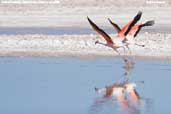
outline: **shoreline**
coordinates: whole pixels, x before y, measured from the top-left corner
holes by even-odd
[[[103,37],[102,39],[99,35],[95,35],[91,34],[89,35],[1,35],[0,38],[0,56],[4,56],[27,57],[66,57],[87,58],[96,58],[113,57],[117,57],[118,55],[112,49],[100,45],[96,45],[93,43],[97,40],[104,42]],[[141,34],[135,39],[138,43],[147,45],[144,48],[135,46],[130,46],[133,56],[134,56],[147,59],[156,59],[167,60],[171,60],[171,34],[150,34],[146,32],[146,33]],[[119,50],[122,54],[123,56],[123,51],[124,50],[120,49]],[[111,34],[109,35],[113,36],[115,35]]]
[[[96,54],[88,55],[91,53],[87,54],[80,54],[80,53],[78,54],[74,53],[70,54],[58,53],[60,52],[53,53],[39,52],[41,53],[33,52],[27,52],[23,51],[25,52],[17,51],[8,51],[6,52],[0,52],[0,58],[7,57],[25,58],[33,57],[34,58],[72,58],[84,60],[89,60],[104,59],[108,58],[110,59],[115,58],[119,58],[119,57],[123,58],[124,56],[119,56],[114,54],[112,55],[100,55]],[[133,57],[134,59],[149,60],[154,60],[167,61],[171,61],[171,57],[154,56],[130,56],[129,55],[125,56],[126,57]]]

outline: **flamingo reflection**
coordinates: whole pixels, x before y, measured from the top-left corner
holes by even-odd
[[[101,95],[103,96],[95,102],[95,105],[92,105],[96,108],[101,107],[101,105],[106,103],[110,101],[112,101],[112,103],[116,103],[123,112],[127,114],[139,114],[140,112],[137,107],[138,103],[139,105],[140,100],[141,100],[139,95],[137,91],[136,92],[136,88],[137,84],[133,82],[130,82],[126,81],[122,83],[115,83],[109,86],[107,86],[103,88],[95,88],[96,92]]]
[[[96,91],[100,94],[104,93],[103,99],[109,98],[113,96],[119,104],[119,105],[125,109],[129,108],[128,107],[128,103],[125,95],[125,89],[122,83],[115,83],[110,86],[106,86],[105,88],[95,88]]]
[[[130,104],[133,105],[131,104],[136,105],[139,103],[140,99],[140,97],[136,89],[135,90],[136,84],[134,83],[129,83],[125,84],[125,89],[130,100]]]

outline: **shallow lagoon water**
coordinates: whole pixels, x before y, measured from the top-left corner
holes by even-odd
[[[123,110],[122,108],[114,98],[110,98],[105,102],[98,102],[102,100],[102,96],[95,92],[94,87],[103,87],[110,84],[117,82],[124,74],[125,70],[123,69],[124,63],[122,58],[102,58],[91,60],[72,58],[25,58],[5,57],[0,59],[0,74],[1,72],[0,81],[0,92],[1,90],[0,99],[0,113],[5,114],[50,114],[58,114],[56,113],[67,114],[71,113],[74,114],[109,114],[113,113],[122,114],[129,114],[131,111],[131,114],[160,114],[162,113],[167,114],[171,113],[170,105],[171,103],[171,93],[170,89],[171,83],[171,76],[170,78],[171,70],[171,62],[167,61],[149,60],[135,59],[135,64],[134,68],[129,75],[131,82],[144,81],[144,84],[138,85],[136,89],[140,95],[142,104],[139,105],[133,108],[133,112],[129,109]]]
[[[82,34],[96,34],[92,29],[92,28],[75,27],[0,27],[0,35],[21,35],[32,34],[32,35],[36,34],[53,35],[61,35],[68,34],[66,35]],[[155,29],[153,28],[152,30],[147,28],[143,29],[141,33],[145,32],[156,33],[156,32],[159,33],[170,33],[170,29],[166,27],[165,27],[161,29],[157,28]],[[102,27],[105,31],[106,32],[110,34],[115,34],[115,32],[112,27]]]
[[[79,28],[63,27],[0,27],[0,35],[20,35],[33,34],[37,34],[52,35],[62,35],[66,34],[70,35],[77,34],[88,34],[93,33],[92,29],[88,28],[81,28],[77,27]],[[111,33],[115,31],[108,29],[107,29],[106,30]]]

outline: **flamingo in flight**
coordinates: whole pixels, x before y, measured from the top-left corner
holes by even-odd
[[[121,48],[123,48],[125,51],[125,46],[128,44],[124,43],[123,43],[122,39],[120,39],[116,41],[116,38],[115,41],[113,40],[112,39],[106,32],[97,26],[94,22],[89,19],[89,17],[87,17],[88,20],[93,29],[102,36],[104,36],[102,37],[106,40],[106,44],[98,41],[95,42],[95,44],[100,44],[111,48],[115,51],[120,55],[119,51],[116,49]],[[139,20],[141,18],[141,14],[139,11],[138,13],[130,23],[125,27],[123,33],[124,31],[124,36],[126,36],[132,28]]]
[[[123,42],[127,43],[127,45],[126,45],[128,49],[129,49],[128,45],[132,44],[143,47],[146,45],[141,45],[133,42],[133,38],[135,38],[142,28],[146,26],[150,26],[154,25],[154,20],[146,21],[146,22],[142,24],[143,23],[138,23],[132,26],[134,27],[130,28],[129,32],[127,29],[128,27],[129,29],[129,27],[132,22],[132,20],[125,25],[122,29],[115,23],[113,22],[108,18],[108,20],[112,25],[116,31],[118,35],[119,38],[123,40]],[[140,19],[142,14],[142,13],[143,12],[139,11]]]

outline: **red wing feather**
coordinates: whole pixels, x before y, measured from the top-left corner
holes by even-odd
[[[133,20],[129,25],[129,26],[124,34],[126,36],[130,31],[135,24],[140,20],[142,13],[140,10],[136,16],[135,16]]]
[[[115,23],[113,23],[108,17],[108,20],[113,26],[117,32],[118,34],[121,30],[120,27]]]
[[[96,32],[97,32],[104,37],[104,38],[107,42],[108,43],[112,43],[113,44],[114,43],[109,35],[106,33],[101,29],[92,21],[87,17],[88,20],[90,24]]]

